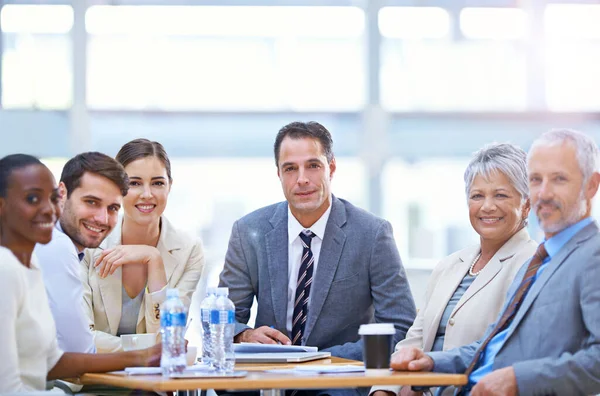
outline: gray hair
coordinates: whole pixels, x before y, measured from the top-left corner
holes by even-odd
[[[583,182],[586,183],[594,172],[598,171],[600,160],[600,151],[594,140],[590,136],[578,131],[570,129],[554,129],[543,134],[537,139],[533,143],[529,151],[528,159],[530,159],[531,155],[535,148],[543,146],[554,146],[563,144],[565,142],[570,142],[576,150],[576,155],[579,167],[583,175]]]
[[[509,143],[493,143],[483,147],[483,148],[476,152],[467,167],[464,174],[465,188],[465,192],[468,200],[470,190],[473,182],[476,176],[480,175],[487,179],[497,172],[503,173],[508,179],[511,184],[521,196],[522,201],[526,200],[529,196],[526,160],[527,156],[526,152],[519,147]]]

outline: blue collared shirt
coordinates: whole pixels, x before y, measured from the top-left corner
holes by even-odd
[[[59,347],[65,352],[96,353],[93,334],[89,326],[89,322],[83,306],[83,287],[79,275],[80,258],[83,253],[78,251],[71,239],[63,231],[58,221],[53,231],[51,242],[45,245],[37,244],[34,251],[41,269],[45,287],[52,314],[55,322]]]
[[[497,354],[505,343],[507,334],[515,324],[514,320],[508,327],[494,336],[490,341],[482,354],[482,358],[479,367],[470,374],[469,381],[469,385],[473,386],[486,375],[492,372],[493,363]],[[556,256],[566,243],[573,238],[576,234],[593,221],[590,216],[572,225],[563,230],[549,239],[545,241],[545,248],[548,255],[538,270],[534,277],[533,282],[535,282],[547,266],[552,257]],[[507,303],[511,300],[513,296],[507,297]],[[525,263],[528,265],[529,261]]]

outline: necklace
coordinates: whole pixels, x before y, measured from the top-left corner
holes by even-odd
[[[470,276],[476,276],[480,273],[482,269],[476,272],[473,271],[474,266],[480,258],[481,256],[481,252],[479,252],[471,264],[468,272]]]

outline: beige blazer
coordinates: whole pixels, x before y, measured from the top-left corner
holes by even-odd
[[[447,324],[443,347],[444,351],[469,344],[481,338],[490,324],[495,321],[504,303],[507,291],[515,275],[525,262],[534,255],[537,245],[525,228],[518,232],[502,246],[481,271],[454,308]],[[407,333],[406,338],[396,344],[396,351],[402,347],[416,347],[430,352],[444,311],[459,284],[466,275],[473,261],[480,250],[480,245],[475,245],[454,253],[440,261],[431,274],[426,291],[425,305],[420,309],[413,324]],[[389,390],[397,393],[401,388],[387,387],[378,387],[371,390]]]
[[[163,260],[167,282],[167,287],[152,293],[145,291],[137,321],[136,333],[157,333],[160,328],[160,307],[166,297],[166,288],[175,288],[179,289],[181,299],[188,308],[193,294],[202,274],[205,262],[203,249],[200,241],[193,239],[186,234],[175,229],[163,215],[161,219],[161,232],[157,246]],[[122,350],[120,338],[116,336],[121,317],[122,301],[122,272],[120,267],[113,274],[103,279],[99,277],[93,264],[103,249],[107,249],[121,244],[121,221],[101,245],[101,249],[88,249],[84,258],[81,263],[81,270],[80,274],[84,289],[84,307],[88,315],[90,327],[94,333],[95,343],[98,353],[113,352]]]

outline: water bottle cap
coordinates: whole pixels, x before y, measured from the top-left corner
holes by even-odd
[[[216,292],[217,294],[217,296],[228,296],[229,292],[228,288],[224,287],[219,287]]]
[[[179,290],[175,288],[170,288],[166,290],[166,291],[167,298],[179,298]]]
[[[219,288],[215,287],[208,287],[207,290],[206,295],[212,295],[217,293],[217,289]]]

